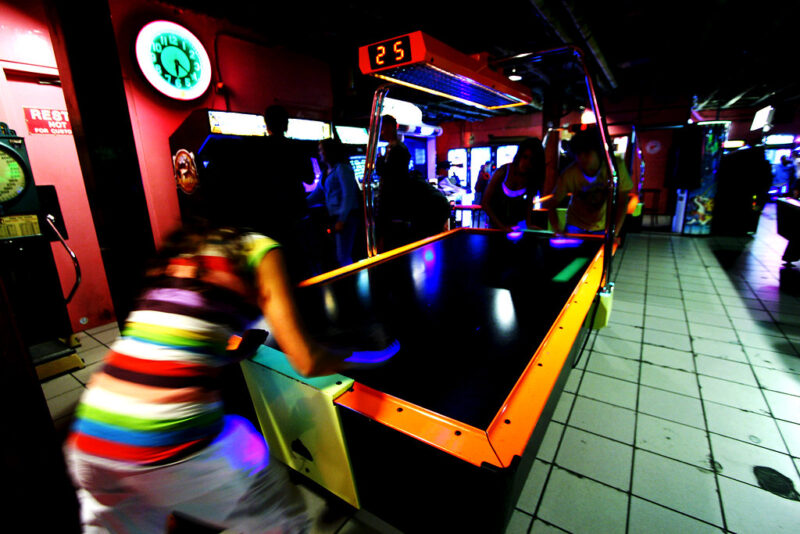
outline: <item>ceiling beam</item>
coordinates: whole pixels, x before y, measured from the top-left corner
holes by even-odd
[[[749,92],[753,89],[754,86],[746,89],[740,93],[736,95],[723,105],[720,107],[723,109],[727,109],[731,107],[735,104]]]
[[[607,62],[591,32],[587,23],[577,16],[567,1],[561,0],[560,5],[566,13],[570,23],[578,33],[582,41],[581,46],[587,49],[601,70],[609,86],[613,89],[617,88],[618,84]],[[569,31],[564,26],[559,19],[548,6],[548,0],[530,0],[531,4],[540,16],[550,27],[563,44],[574,44]]]
[[[719,89],[715,89],[708,95],[704,101],[698,104],[694,107],[695,111],[700,111],[704,109],[712,101],[713,97],[717,94],[718,90]]]

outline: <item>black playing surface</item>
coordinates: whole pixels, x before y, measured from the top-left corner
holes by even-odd
[[[352,273],[342,278],[296,291],[301,314],[312,335],[331,346],[368,349],[383,346],[393,339],[400,340],[401,351],[381,368],[348,373],[355,381],[478,428],[487,428],[603,242],[586,241],[564,248],[565,242],[529,232],[513,240],[501,233],[459,232],[385,262]],[[564,281],[553,280],[560,272],[563,277],[578,265],[578,269]]]

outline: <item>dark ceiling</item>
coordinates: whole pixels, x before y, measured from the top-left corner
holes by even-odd
[[[645,0],[485,0],[480,3],[407,0],[391,2],[335,1],[324,3],[292,1],[256,2],[245,0],[172,0],[170,4],[220,17],[261,33],[266,44],[285,47],[322,58],[332,65],[337,119],[356,121],[367,116],[376,80],[361,75],[357,66],[357,47],[420,29],[465,54],[487,52],[493,60],[573,43],[583,49],[600,94],[613,100],[640,95],[654,100],[695,102],[695,109],[709,111],[734,108],[756,108],[771,104],[792,113],[800,101],[800,85],[791,56],[797,46],[800,3],[796,0],[672,0],[668,2]],[[543,98],[554,93],[562,96],[562,113],[588,104],[581,71],[566,56],[541,63],[523,65],[524,81],[535,95],[533,107],[540,107]],[[453,118],[478,119],[487,115],[473,108],[416,94],[415,102],[421,103],[427,122],[436,123]],[[524,108],[502,113],[532,111]]]

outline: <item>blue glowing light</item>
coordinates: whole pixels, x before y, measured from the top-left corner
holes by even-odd
[[[575,248],[580,246],[584,243],[582,239],[574,238],[551,238],[549,241],[551,247],[556,248]]]
[[[435,259],[435,255],[432,249],[433,248],[429,248],[423,253],[423,258],[426,263],[430,263],[434,261]]]
[[[512,231],[514,232],[510,232],[507,234],[507,238],[512,241],[517,241],[521,239],[524,234],[520,231]]]
[[[387,361],[393,357],[400,349],[400,345],[399,341],[395,340],[389,346],[384,349],[375,351],[355,351],[349,358],[345,359],[346,362],[355,363],[377,364]]]

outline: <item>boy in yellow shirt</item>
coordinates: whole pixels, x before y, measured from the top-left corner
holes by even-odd
[[[549,205],[548,215],[553,229],[557,233],[604,233],[606,226],[606,214],[609,196],[612,189],[611,173],[608,168],[600,135],[595,127],[575,134],[569,142],[576,160],[566,168],[559,177]],[[618,190],[616,206],[615,233],[618,237],[627,209],[628,194],[634,187],[626,167],[622,161],[617,159],[616,164],[618,176]],[[567,211],[566,224],[562,229],[556,209],[569,193],[572,194]]]

